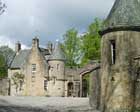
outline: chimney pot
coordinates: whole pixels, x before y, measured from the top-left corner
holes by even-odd
[[[36,36],[34,39],[33,37],[32,44],[32,48],[38,48],[39,46],[39,40]]]
[[[15,48],[16,54],[17,52],[18,54],[21,49],[21,44],[18,40],[15,46]]]

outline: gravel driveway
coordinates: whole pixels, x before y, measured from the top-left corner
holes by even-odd
[[[0,112],[96,112],[91,109],[89,105],[89,99],[87,98],[72,98],[56,97],[13,97],[9,96],[3,97],[5,96],[0,96]]]

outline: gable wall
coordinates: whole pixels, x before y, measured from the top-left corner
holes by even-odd
[[[25,67],[25,72],[24,70],[26,83],[25,89],[25,93],[26,95],[35,96],[41,96],[45,95],[44,84],[44,80],[46,80],[44,76],[48,75],[47,72],[46,68],[46,64],[44,62],[43,57],[40,52],[38,48],[33,48],[32,47],[31,52],[26,62]],[[36,72],[32,72],[32,64],[36,64]]]

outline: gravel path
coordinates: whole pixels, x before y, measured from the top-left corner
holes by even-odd
[[[87,98],[72,98],[50,97],[12,97],[8,96],[4,97],[5,96],[0,96],[0,112],[96,112],[91,109],[89,105],[89,99]]]

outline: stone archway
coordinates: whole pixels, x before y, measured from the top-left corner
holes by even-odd
[[[67,86],[68,86],[68,90],[67,95],[68,97],[72,97],[73,96],[73,92],[74,86],[73,82],[69,82]]]

